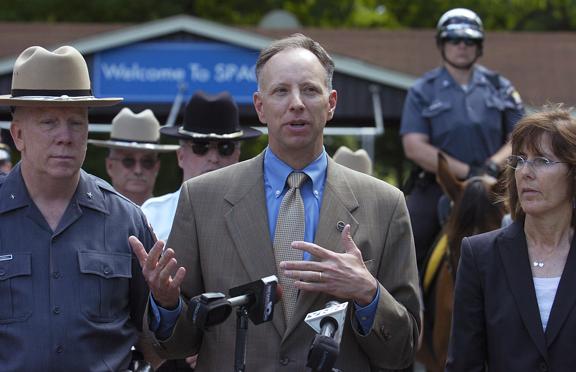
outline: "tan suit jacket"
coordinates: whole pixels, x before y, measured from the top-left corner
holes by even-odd
[[[354,307],[350,304],[336,367],[346,372],[401,368],[411,364],[417,342],[419,325],[418,283],[412,234],[404,198],[400,191],[384,182],[341,166],[329,159],[324,192],[315,243],[327,249],[343,252],[337,227],[339,220],[350,224],[352,237],[361,251],[367,266],[380,283],[380,298],[372,329],[365,337],[358,333]],[[264,155],[192,179],[184,184],[168,244],[175,250],[179,264],[186,268],[187,275],[182,287],[182,294],[185,299],[207,292],[226,292],[231,288],[277,273],[269,230],[264,188],[263,163]],[[273,321],[256,326],[251,323],[248,330],[246,371],[304,371],[309,347],[316,333],[303,321],[307,313],[321,309],[332,298],[326,294],[301,292],[293,318],[287,325],[280,304],[276,306]],[[201,332],[186,318],[186,305],[171,336],[163,342],[155,340],[158,351],[164,358],[180,358],[199,351],[197,372],[232,370],[234,365],[235,335],[235,315],[208,332]]]

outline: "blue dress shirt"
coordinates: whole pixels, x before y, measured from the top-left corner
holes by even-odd
[[[269,227],[271,241],[274,241],[276,223],[282,199],[288,190],[286,181],[290,173],[299,170],[308,176],[311,182],[305,182],[300,189],[305,209],[305,228],[304,241],[313,243],[319,219],[328,163],[327,155],[325,150],[311,163],[303,169],[295,170],[278,158],[268,147],[265,151],[264,162],[264,178]],[[367,307],[362,307],[355,303],[356,317],[364,334],[368,333],[373,323],[379,297],[379,287],[372,302]],[[310,261],[311,257],[308,252],[304,252],[303,259]]]

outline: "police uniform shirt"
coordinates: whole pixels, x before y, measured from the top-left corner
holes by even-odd
[[[524,110],[520,97],[509,81],[497,74],[477,64],[473,70],[469,84],[465,87],[460,86],[444,67],[433,70],[421,77],[409,91],[404,106],[400,135],[416,132],[428,135],[431,144],[459,160],[468,164],[481,165],[501,148],[516,122],[523,116]]]
[[[114,191],[110,185],[98,178],[81,171],[79,184],[56,230],[52,231],[39,210],[30,198],[21,175],[19,164],[9,175],[0,177],[0,371],[119,371],[127,368],[131,358],[131,348],[137,339],[148,294],[139,264],[128,243],[129,234],[137,236],[148,249],[152,246],[152,235],[139,208]]]

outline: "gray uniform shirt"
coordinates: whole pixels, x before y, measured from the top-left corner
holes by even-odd
[[[465,89],[456,82],[445,68],[438,68],[427,73],[419,79],[409,91],[405,101],[400,131],[401,135],[414,132],[428,135],[431,144],[453,157],[468,164],[479,166],[500,149],[515,124],[525,112],[520,97],[510,82],[501,76],[481,66],[475,65],[471,80]]]
[[[118,371],[127,368],[131,358],[131,346],[135,343],[141,324],[148,293],[137,259],[132,253],[128,240],[129,235],[136,235],[147,248],[151,248],[153,239],[143,215],[137,206],[115,192],[111,186],[102,180],[82,171],[78,187],[56,231],[52,231],[37,207],[30,199],[18,165],[6,176],[0,176],[0,371]]]

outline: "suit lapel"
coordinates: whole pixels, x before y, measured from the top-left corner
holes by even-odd
[[[340,221],[351,225],[351,234],[353,237],[359,225],[352,212],[358,208],[358,201],[349,185],[345,180],[346,178],[338,165],[333,160],[329,158],[328,163],[327,173],[320,214],[314,243],[322,247],[336,252],[343,253],[344,249],[340,243],[341,231],[338,230],[337,226]],[[326,294],[317,292],[306,292],[302,291],[299,295],[294,313],[283,339],[286,339],[299,324],[304,321],[306,314],[311,311],[319,310],[330,299]],[[312,308],[315,304],[320,307]]]
[[[573,285],[576,281],[576,240],[573,239],[571,246],[556,294],[546,330],[546,336],[547,344],[551,345],[561,329],[562,329],[563,324],[575,305],[576,299],[576,293],[574,290]]]
[[[530,336],[542,355],[547,359],[547,349],[536,297],[528,255],[525,236],[523,233],[523,224],[516,222],[497,240],[497,248],[501,258],[504,271],[510,287],[510,291],[514,298],[523,322]]]
[[[238,179],[238,183],[224,197],[233,206],[225,216],[226,223],[233,241],[240,257],[241,262],[250,277],[251,282],[270,275],[277,275],[277,270],[268,228],[268,220],[263,177],[263,153],[247,162],[252,162],[248,168],[242,169],[243,173]],[[286,330],[284,314],[280,306],[275,306],[273,318],[273,323],[281,337]]]

